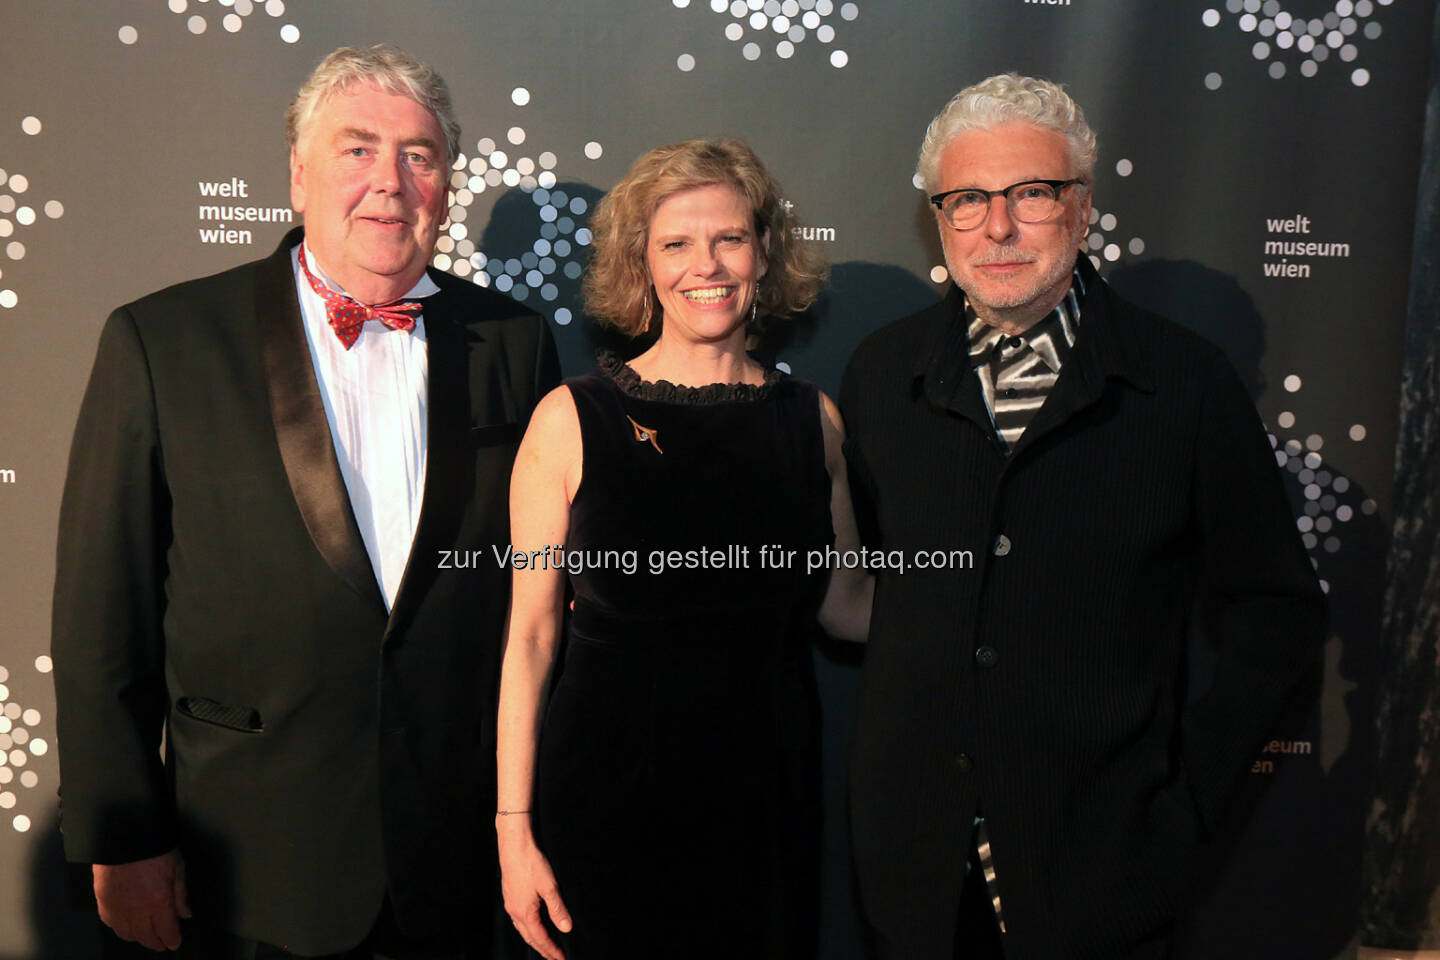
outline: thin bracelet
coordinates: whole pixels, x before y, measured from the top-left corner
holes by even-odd
[[[497,816],[506,816],[526,814],[530,814],[531,810],[497,810]]]

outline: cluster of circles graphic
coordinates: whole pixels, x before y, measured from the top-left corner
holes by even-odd
[[[1349,478],[1327,468],[1322,452],[1327,439],[1317,431],[1304,435],[1293,412],[1285,409],[1276,416],[1275,431],[1268,436],[1278,465],[1293,475],[1300,487],[1304,502],[1297,524],[1303,542],[1318,570],[1321,554],[1335,554],[1342,550],[1344,526],[1352,521],[1357,512],[1368,517],[1376,512],[1377,504],[1373,499],[1365,498],[1356,503]],[[1286,393],[1299,394],[1303,385],[1302,378],[1294,373],[1284,377],[1283,386]],[[1355,443],[1363,442],[1368,434],[1365,426],[1357,423],[1348,428],[1348,439]],[[1322,578],[1321,587],[1328,593],[1331,585]]]
[[[168,8],[172,14],[186,16],[186,27],[191,34],[203,35],[210,27],[205,11],[218,18],[220,27],[228,33],[238,33],[244,26],[247,18],[261,11],[275,19],[283,17],[286,11],[286,0],[212,0],[173,0],[168,0]],[[123,44],[132,45],[139,41],[139,30],[132,25],[126,24],[118,28],[118,38]],[[279,37],[286,43],[295,44],[300,38],[300,29],[292,23],[284,23],[279,30]]]
[[[1376,11],[1377,6],[1390,6],[1394,0],[1336,0],[1334,9],[1320,17],[1308,18],[1292,15],[1276,0],[1225,0],[1225,11],[1236,17],[1236,24],[1241,31],[1259,36],[1250,50],[1257,61],[1269,61],[1268,71],[1270,78],[1281,79],[1291,71],[1282,57],[1299,58],[1298,71],[1302,77],[1311,78],[1318,74],[1321,64],[1333,57],[1343,63],[1352,63],[1359,57],[1358,34],[1372,41],[1382,35],[1381,23],[1369,19]],[[1202,24],[1211,28],[1219,26],[1224,18],[1219,8],[1209,8],[1202,13]],[[1350,80],[1356,86],[1365,86],[1370,80],[1370,71],[1362,66],[1351,69]],[[1220,88],[1224,80],[1218,72],[1209,72],[1204,79],[1205,86],[1212,91]]]
[[[1133,235],[1123,247],[1106,235],[1113,235],[1118,226],[1118,219],[1115,214],[1103,211],[1092,204],[1089,220],[1092,230],[1087,235],[1085,242],[1092,263],[1098,271],[1107,263],[1117,262],[1127,253],[1133,256],[1140,256],[1146,249],[1145,241],[1140,237]],[[943,284],[950,278],[947,268],[942,264],[933,266],[930,271],[930,279],[937,284]],[[1134,171],[1134,164],[1130,159],[1121,158],[1115,165],[1116,173],[1121,177],[1129,177]],[[918,189],[924,189],[917,172],[912,181]]]
[[[836,35],[833,19],[849,22],[859,18],[859,5],[854,2],[835,3],[831,0],[708,0],[711,11],[730,20],[725,26],[724,35],[731,42],[740,44],[741,56],[748,61],[758,61],[768,46],[779,59],[786,60],[795,56],[800,45],[810,38],[827,47],[834,42]],[[836,69],[845,67],[850,59],[845,49],[834,48],[829,50],[828,61]],[[683,72],[695,70],[697,62],[693,54],[686,52],[676,58],[676,67]],[[690,7],[692,0],[670,0],[674,7],[682,9]]]
[[[583,252],[592,240],[587,224],[590,203],[583,196],[572,196],[558,186],[556,153],[546,150],[533,157],[520,154],[529,134],[518,124],[506,132],[507,149],[488,136],[477,141],[473,157],[462,152],[454,162],[448,198],[450,206],[432,263],[435,267],[530,304],[562,326],[573,322],[575,311],[561,287],[574,288],[583,270]],[[467,222],[470,207],[487,188],[518,188],[532,200],[534,238],[519,256],[504,257],[480,250]],[[521,108],[531,103],[529,90],[519,86],[511,92],[512,103]],[[591,140],[583,146],[584,157],[593,161],[604,155],[601,143]]]
[[[40,782],[38,772],[26,768],[32,758],[44,757],[49,751],[49,741],[38,734],[43,719],[39,710],[24,707],[14,699],[7,684],[11,678],[7,668],[0,665],[0,811],[9,816],[12,828],[17,832],[28,832],[32,826],[32,819],[24,813],[11,813],[17,806],[24,791],[33,791]],[[52,663],[50,657],[42,655],[35,659],[35,669],[42,674],[52,672]]]
[[[60,219],[65,213],[63,202],[53,199],[41,203],[26,196],[30,188],[29,178],[22,173],[8,171],[0,167],[0,252],[5,260],[22,261],[27,253],[26,243],[18,237],[18,232],[36,223],[39,215],[36,206],[48,219]],[[7,286],[0,287],[0,309],[12,309],[20,303],[17,291]],[[44,127],[41,120],[34,116],[27,116],[19,123],[23,132],[31,136],[39,135]],[[5,267],[0,264],[0,285],[5,283]]]

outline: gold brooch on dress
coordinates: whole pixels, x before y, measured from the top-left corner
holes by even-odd
[[[660,447],[657,441],[657,431],[643,426],[627,415],[627,419],[631,424],[634,431],[634,437],[637,442],[648,442],[653,446],[655,450],[663,455],[663,451]]]

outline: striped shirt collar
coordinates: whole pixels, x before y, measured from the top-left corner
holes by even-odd
[[[965,388],[976,381],[966,375],[976,372],[969,363],[964,291],[952,282],[942,300],[915,316],[920,323],[915,341],[904,350],[911,362],[911,389],[939,408],[949,410],[986,427],[990,419],[982,392]],[[1081,301],[1086,337],[1078,337],[1068,363],[1079,367],[1084,382],[1117,378],[1148,394],[1156,390],[1155,354],[1143,339],[1132,341],[1134,324],[1128,318],[1137,308],[1128,308],[1123,331],[1116,329],[1115,304],[1124,304],[1115,297],[1093,267],[1089,256],[1079,253],[1074,269],[1081,277],[1085,293]]]
[[[1084,281],[1077,266],[1072,276],[1072,284],[1055,310],[1021,334],[1011,337],[978,317],[966,296],[963,307],[968,337],[970,366],[975,368],[988,361],[996,349],[1002,345],[1017,349],[1029,346],[1051,371],[1058,374],[1075,343],[1080,317],[1080,303],[1085,293]]]

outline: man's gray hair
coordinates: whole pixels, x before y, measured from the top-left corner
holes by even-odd
[[[1008,73],[992,76],[961,91],[952,98],[928,126],[919,154],[917,173],[927,194],[939,190],[938,179],[941,153],[956,137],[971,130],[987,130],[1012,122],[1026,122],[1059,133],[1067,139],[1072,175],[1090,181],[1097,154],[1096,136],[1087,123],[1082,110],[1060,85],[1041,79]]]
[[[304,137],[316,111],[329,97],[346,91],[356,84],[374,84],[387,93],[408,97],[432,113],[442,127],[446,142],[447,166],[452,165],[459,153],[460,127],[455,115],[446,83],[432,66],[413,57],[393,44],[382,43],[366,48],[340,47],[325,57],[297,93],[286,114],[287,143],[293,150]]]

